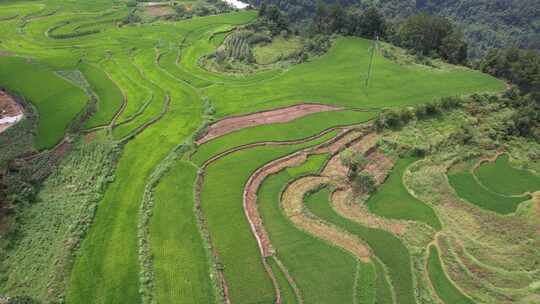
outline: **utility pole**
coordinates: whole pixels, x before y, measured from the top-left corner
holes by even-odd
[[[375,49],[377,45],[378,39],[379,41],[379,36],[377,35],[373,41],[372,45],[370,48],[369,53],[370,51],[369,58],[369,63],[367,75],[365,81],[365,87],[368,88],[370,78],[371,78],[373,63],[374,56],[375,52]]]

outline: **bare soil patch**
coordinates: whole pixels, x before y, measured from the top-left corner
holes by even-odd
[[[6,51],[0,51],[0,57],[3,56],[10,56],[14,55],[13,53]]]
[[[243,199],[244,201],[244,210],[247,218],[250,223],[253,233],[258,241],[260,250],[263,257],[267,257],[273,255],[273,249],[257,208],[257,195],[259,187],[268,176],[276,173],[288,167],[299,165],[306,160],[307,154],[305,153],[298,154],[294,154],[274,161],[258,169],[249,179],[244,189]]]
[[[379,138],[378,134],[372,133],[364,134],[358,130],[356,133],[356,137],[350,138],[345,138],[341,141],[338,142],[329,149],[332,154],[335,154],[327,163],[321,175],[330,176],[338,178],[345,178],[348,172],[348,168],[341,163],[341,159],[338,153],[340,151],[345,147],[348,146],[355,151],[359,153],[365,153],[369,150],[375,146]]]
[[[342,108],[333,106],[318,104],[300,104],[297,105],[244,115],[225,118],[210,125],[205,135],[196,141],[198,145],[202,144],[210,140],[241,129],[261,125],[288,122],[301,117],[314,113],[320,112],[341,110]]]
[[[370,174],[374,178],[377,185],[379,185],[383,183],[394,165],[394,161],[390,158],[383,154],[379,149],[373,149],[367,154],[368,164],[365,166],[364,171]]]
[[[4,91],[0,90],[0,133],[4,132],[7,129],[21,120],[24,116],[22,106],[17,103],[14,98],[9,95]]]
[[[161,17],[169,15],[171,15],[173,11],[171,10],[173,9],[168,6],[160,5],[151,5],[153,6],[148,6],[146,9],[147,14],[150,16],[157,17]]]

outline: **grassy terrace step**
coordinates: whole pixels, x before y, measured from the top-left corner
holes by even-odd
[[[376,288],[377,276],[376,269],[372,261],[367,263],[359,261],[358,264],[356,288],[356,303],[361,304],[374,304],[376,300]]]
[[[540,177],[534,174],[529,171],[517,169],[511,166],[509,162],[509,156],[505,154],[497,158],[495,162],[484,163],[475,170],[475,174],[483,185],[492,191],[505,195],[521,195],[527,192],[534,192],[540,190]]]
[[[274,288],[262,264],[259,250],[255,239],[251,231],[243,210],[243,192],[244,186],[251,174],[262,165],[300,149],[321,143],[336,135],[336,132],[313,141],[301,144],[288,146],[258,147],[239,151],[228,155],[211,164],[206,170],[201,195],[201,204],[203,213],[207,221],[213,244],[219,255],[220,261],[224,267],[225,278],[227,282],[232,303],[274,303]]]
[[[194,211],[194,198],[193,193],[197,170],[193,165],[185,162],[177,162],[161,180],[155,190],[154,212],[151,219],[150,228],[155,276],[155,299],[157,303],[206,303],[210,304],[216,301],[209,275],[210,271],[206,254],[198,228]]]
[[[529,199],[528,197],[507,197],[499,195],[485,189],[485,188],[478,184],[472,173],[467,171],[450,174],[448,177],[450,184],[461,198],[484,209],[496,212],[502,214],[507,214],[515,212],[520,203]]]
[[[232,148],[239,146],[256,142],[271,141],[283,141],[301,139],[318,133],[333,126],[344,125],[350,125],[365,122],[375,117],[376,112],[361,112],[350,110],[345,111],[325,112],[311,114],[286,123],[281,123],[266,125],[262,125],[239,130],[211,140],[198,147],[197,151],[192,157],[193,161],[200,164],[211,157]]]
[[[115,180],[108,188],[103,199],[100,203],[92,226],[81,246],[71,275],[67,297],[68,303],[139,303],[139,271],[137,237],[138,211],[148,176],[159,162],[163,160],[173,147],[187,138],[201,123],[201,118],[194,115],[182,115],[182,110],[199,104],[198,98],[189,88],[179,85],[172,95],[171,110],[159,121],[148,128],[125,146],[116,170]]]
[[[50,148],[60,141],[69,125],[79,113],[81,113],[89,99],[83,90],[58,76],[46,67],[37,63],[30,64],[25,58],[15,57],[0,57],[0,86],[5,88],[23,97],[30,102],[36,107],[39,114],[39,118],[35,144],[36,149]]]
[[[280,207],[280,195],[287,183],[304,174],[315,173],[319,170],[327,157],[326,155],[310,156],[305,163],[298,167],[289,168],[267,178],[263,183],[258,194],[258,207],[271,241],[276,250],[276,254],[286,267],[300,289],[304,303],[352,303],[356,265],[356,260],[346,252],[323,241],[295,227],[284,215]]]
[[[454,285],[450,279],[449,279],[444,270],[441,263],[438,252],[437,247],[432,244],[429,248],[428,271],[429,277],[434,288],[439,297],[444,303],[449,304],[475,304],[472,300],[466,296],[458,289]]]
[[[179,55],[180,50],[174,50],[174,49],[166,52],[160,56],[160,62],[159,60],[160,67],[164,69],[172,75],[177,78],[184,81],[193,86],[199,88],[205,87],[211,85],[212,83],[211,81],[205,80],[198,77],[185,71],[182,67],[177,64],[177,60]]]
[[[376,256],[388,267],[389,274],[396,296],[397,304],[412,304],[416,303],[414,291],[411,264],[409,252],[399,239],[394,236],[390,233],[383,230],[370,228],[361,225],[339,216],[331,207],[329,201],[329,190],[325,189],[311,195],[306,198],[306,207],[314,214],[318,217],[330,223],[342,228],[351,233],[356,235],[366,242],[371,248]]]
[[[411,195],[403,184],[403,176],[408,167],[413,163],[419,159],[415,158],[400,158],[397,162],[388,178],[375,193],[371,196],[367,202],[370,211],[381,216],[396,219],[418,221],[426,224],[437,230],[441,230],[441,224],[437,216],[431,207],[420,201]]]
[[[151,87],[147,80],[142,77],[137,69],[128,57],[124,56],[114,56],[114,57],[101,63],[101,66],[122,89],[124,95],[125,95],[127,104],[118,118],[116,123],[120,123],[138,114],[144,106],[152,97],[152,92]]]
[[[101,69],[89,64],[81,64],[78,69],[83,73],[91,88],[99,98],[96,108],[96,113],[85,123],[85,127],[89,128],[109,124],[116,113],[117,113],[121,106],[123,101],[123,96],[121,91]]]
[[[392,286],[389,281],[384,266],[378,259],[374,259],[374,263],[376,270],[376,297],[377,303],[394,303],[394,296]]]
[[[281,298],[282,304],[291,304],[298,303],[294,290],[290,283],[288,281],[285,275],[282,271],[274,258],[272,257],[266,259],[271,268],[275,276],[279,286],[281,294]]]

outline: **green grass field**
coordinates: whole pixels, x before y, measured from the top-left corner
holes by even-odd
[[[496,162],[484,163],[475,170],[475,174],[481,183],[489,189],[494,192],[506,195],[522,195],[527,192],[534,192],[540,190],[540,177],[528,171],[517,169],[511,166],[509,162],[509,156],[505,154],[497,158]]]
[[[306,207],[314,214],[318,217],[326,221],[344,229],[349,232],[356,235],[366,242],[371,248],[376,256],[380,259],[382,263],[388,267],[389,274],[398,303],[416,303],[413,288],[413,282],[410,255],[407,249],[399,239],[386,231],[378,229],[369,228],[341,217],[333,210],[329,203],[329,198],[330,192],[326,189],[322,190],[306,198]]]
[[[428,248],[429,250],[428,269],[429,277],[434,288],[439,297],[444,303],[449,304],[473,304],[474,302],[469,298],[463,294],[460,290],[456,288],[452,282],[448,277],[445,272],[441,264],[437,248],[433,245]]]
[[[278,61],[282,59],[286,59],[294,53],[302,50],[303,46],[300,40],[295,38],[289,39],[284,38],[280,36],[273,38],[272,42],[268,44],[255,47],[253,51],[255,59],[258,64],[270,64]]]
[[[378,215],[389,218],[404,220],[409,220],[421,222],[426,224],[437,230],[441,230],[441,224],[433,209],[421,201],[418,200],[409,193],[403,183],[403,174],[411,164],[419,159],[413,158],[400,158],[397,162],[387,180],[377,189],[376,193],[371,196],[367,202],[370,211]]]
[[[498,91],[504,88],[503,84],[498,80],[470,70],[434,70],[413,66],[400,66],[377,54],[375,58],[373,73],[369,89],[365,89],[362,81],[365,77],[368,65],[370,41],[356,38],[339,38],[328,53],[310,62],[292,67],[285,73],[266,81],[245,85],[213,86],[205,90],[215,105],[220,117],[232,114],[251,112],[306,101],[365,108],[370,107],[376,108],[409,105],[431,101],[441,96],[458,95],[481,91]]]

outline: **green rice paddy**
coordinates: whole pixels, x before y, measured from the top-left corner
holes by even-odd
[[[362,85],[368,67],[370,40],[349,37],[337,37],[328,53],[305,63],[283,69],[279,67],[248,75],[228,75],[209,72],[199,65],[200,58],[213,52],[229,30],[252,21],[258,13],[249,10],[177,21],[160,20],[123,26],[119,22],[132,10],[124,1],[106,0],[89,1],[73,0],[8,1],[0,2],[0,86],[23,97],[35,107],[39,117],[34,143],[35,150],[51,149],[69,132],[82,131],[97,127],[106,129],[102,136],[112,143],[122,141],[120,156],[114,163],[114,176],[100,197],[90,226],[76,251],[63,279],[65,291],[61,298],[67,303],[142,303],[141,291],[140,244],[138,237],[140,206],[152,176],[172,151],[182,143],[190,144],[193,134],[203,125],[205,99],[216,107],[216,119],[305,102],[315,102],[345,107],[340,111],[312,114],[287,123],[247,128],[210,141],[196,148],[192,158],[177,161],[155,187],[149,227],[149,237],[154,275],[152,297],[158,303],[215,303],[219,297],[210,277],[211,266],[194,212],[194,182],[200,165],[209,158],[231,148],[262,141],[287,141],[305,139],[332,127],[362,123],[372,119],[380,109],[429,102],[444,96],[504,90],[504,82],[467,68],[438,69],[414,65],[399,65],[376,53],[369,90]],[[409,253],[398,238],[383,230],[367,228],[339,217],[329,206],[327,192],[323,191],[309,198],[307,205],[317,216],[357,235],[368,243],[378,258],[370,264],[360,264],[350,255],[297,229],[284,217],[279,208],[279,194],[287,182],[301,175],[317,171],[328,156],[312,156],[303,166],[287,169],[267,179],[259,193],[260,211],[279,258],[295,280],[305,303],[390,303],[394,292],[400,303],[415,303]],[[264,146],[238,151],[221,158],[205,168],[201,196],[201,209],[228,286],[231,303],[274,303],[274,288],[263,266],[259,252],[242,207],[243,186],[251,174],[264,164],[298,150],[321,143],[337,135],[337,130],[299,144]],[[440,224],[430,208],[413,199],[402,186],[400,162],[394,174],[373,199],[374,212],[385,216],[420,221],[439,230]],[[285,303],[297,303],[294,291],[274,260],[267,261],[275,271]],[[67,71],[81,71],[90,92],[58,75]],[[19,294],[24,288],[16,284],[5,285],[2,280],[0,293]],[[94,113],[83,122],[90,96],[97,96]],[[31,295],[46,295],[48,285],[40,279]],[[487,188],[498,187],[498,181],[484,180],[480,168],[478,174]],[[405,207],[393,214],[387,203],[397,202]],[[288,46],[282,41],[276,41],[272,54]],[[502,188],[506,194],[532,187]],[[497,166],[496,172],[507,172],[508,168]]]
[[[488,162],[481,165],[475,170],[475,174],[481,183],[491,191],[505,195],[522,195],[528,192],[534,192],[540,190],[540,176],[536,175],[530,171],[517,169],[511,166],[508,155],[505,154],[497,158],[495,162]]]
[[[496,212],[502,214],[508,214],[516,211],[517,208],[520,203],[528,200],[528,197],[510,197],[499,195],[482,187],[472,173],[468,172],[459,172],[448,175],[448,179],[450,184],[461,198],[484,209]]]
[[[369,228],[339,216],[331,207],[329,201],[330,190],[324,189],[307,197],[305,203],[307,208],[316,216],[349,232],[358,236],[370,246],[374,253],[388,269],[389,274],[396,296],[398,303],[416,303],[414,294],[412,273],[410,255],[407,249],[399,239],[392,234],[384,230]]]
[[[327,157],[326,155],[308,157],[305,163],[297,167],[289,168],[267,178],[260,189],[257,204],[272,243],[276,250],[276,254],[294,278],[300,290],[305,303],[352,303],[353,299],[354,280],[357,262],[351,255],[295,227],[283,213],[280,206],[280,199],[281,193],[287,183],[304,174],[316,173],[321,167]],[[326,274],[321,277],[320,272]]]
[[[441,230],[441,224],[437,216],[431,207],[420,201],[411,195],[403,184],[403,174],[411,164],[419,159],[414,158],[401,158],[396,163],[390,175],[383,185],[377,189],[376,193],[371,196],[367,202],[370,211],[381,216],[396,219],[418,221],[426,224],[437,230]]]
[[[436,246],[433,245],[429,247],[429,252],[428,267],[429,277],[434,288],[436,292],[439,297],[444,303],[467,304],[472,304],[474,303],[471,299],[466,296],[458,289],[454,285],[445,272],[441,264],[441,261],[439,257],[438,250]]]

